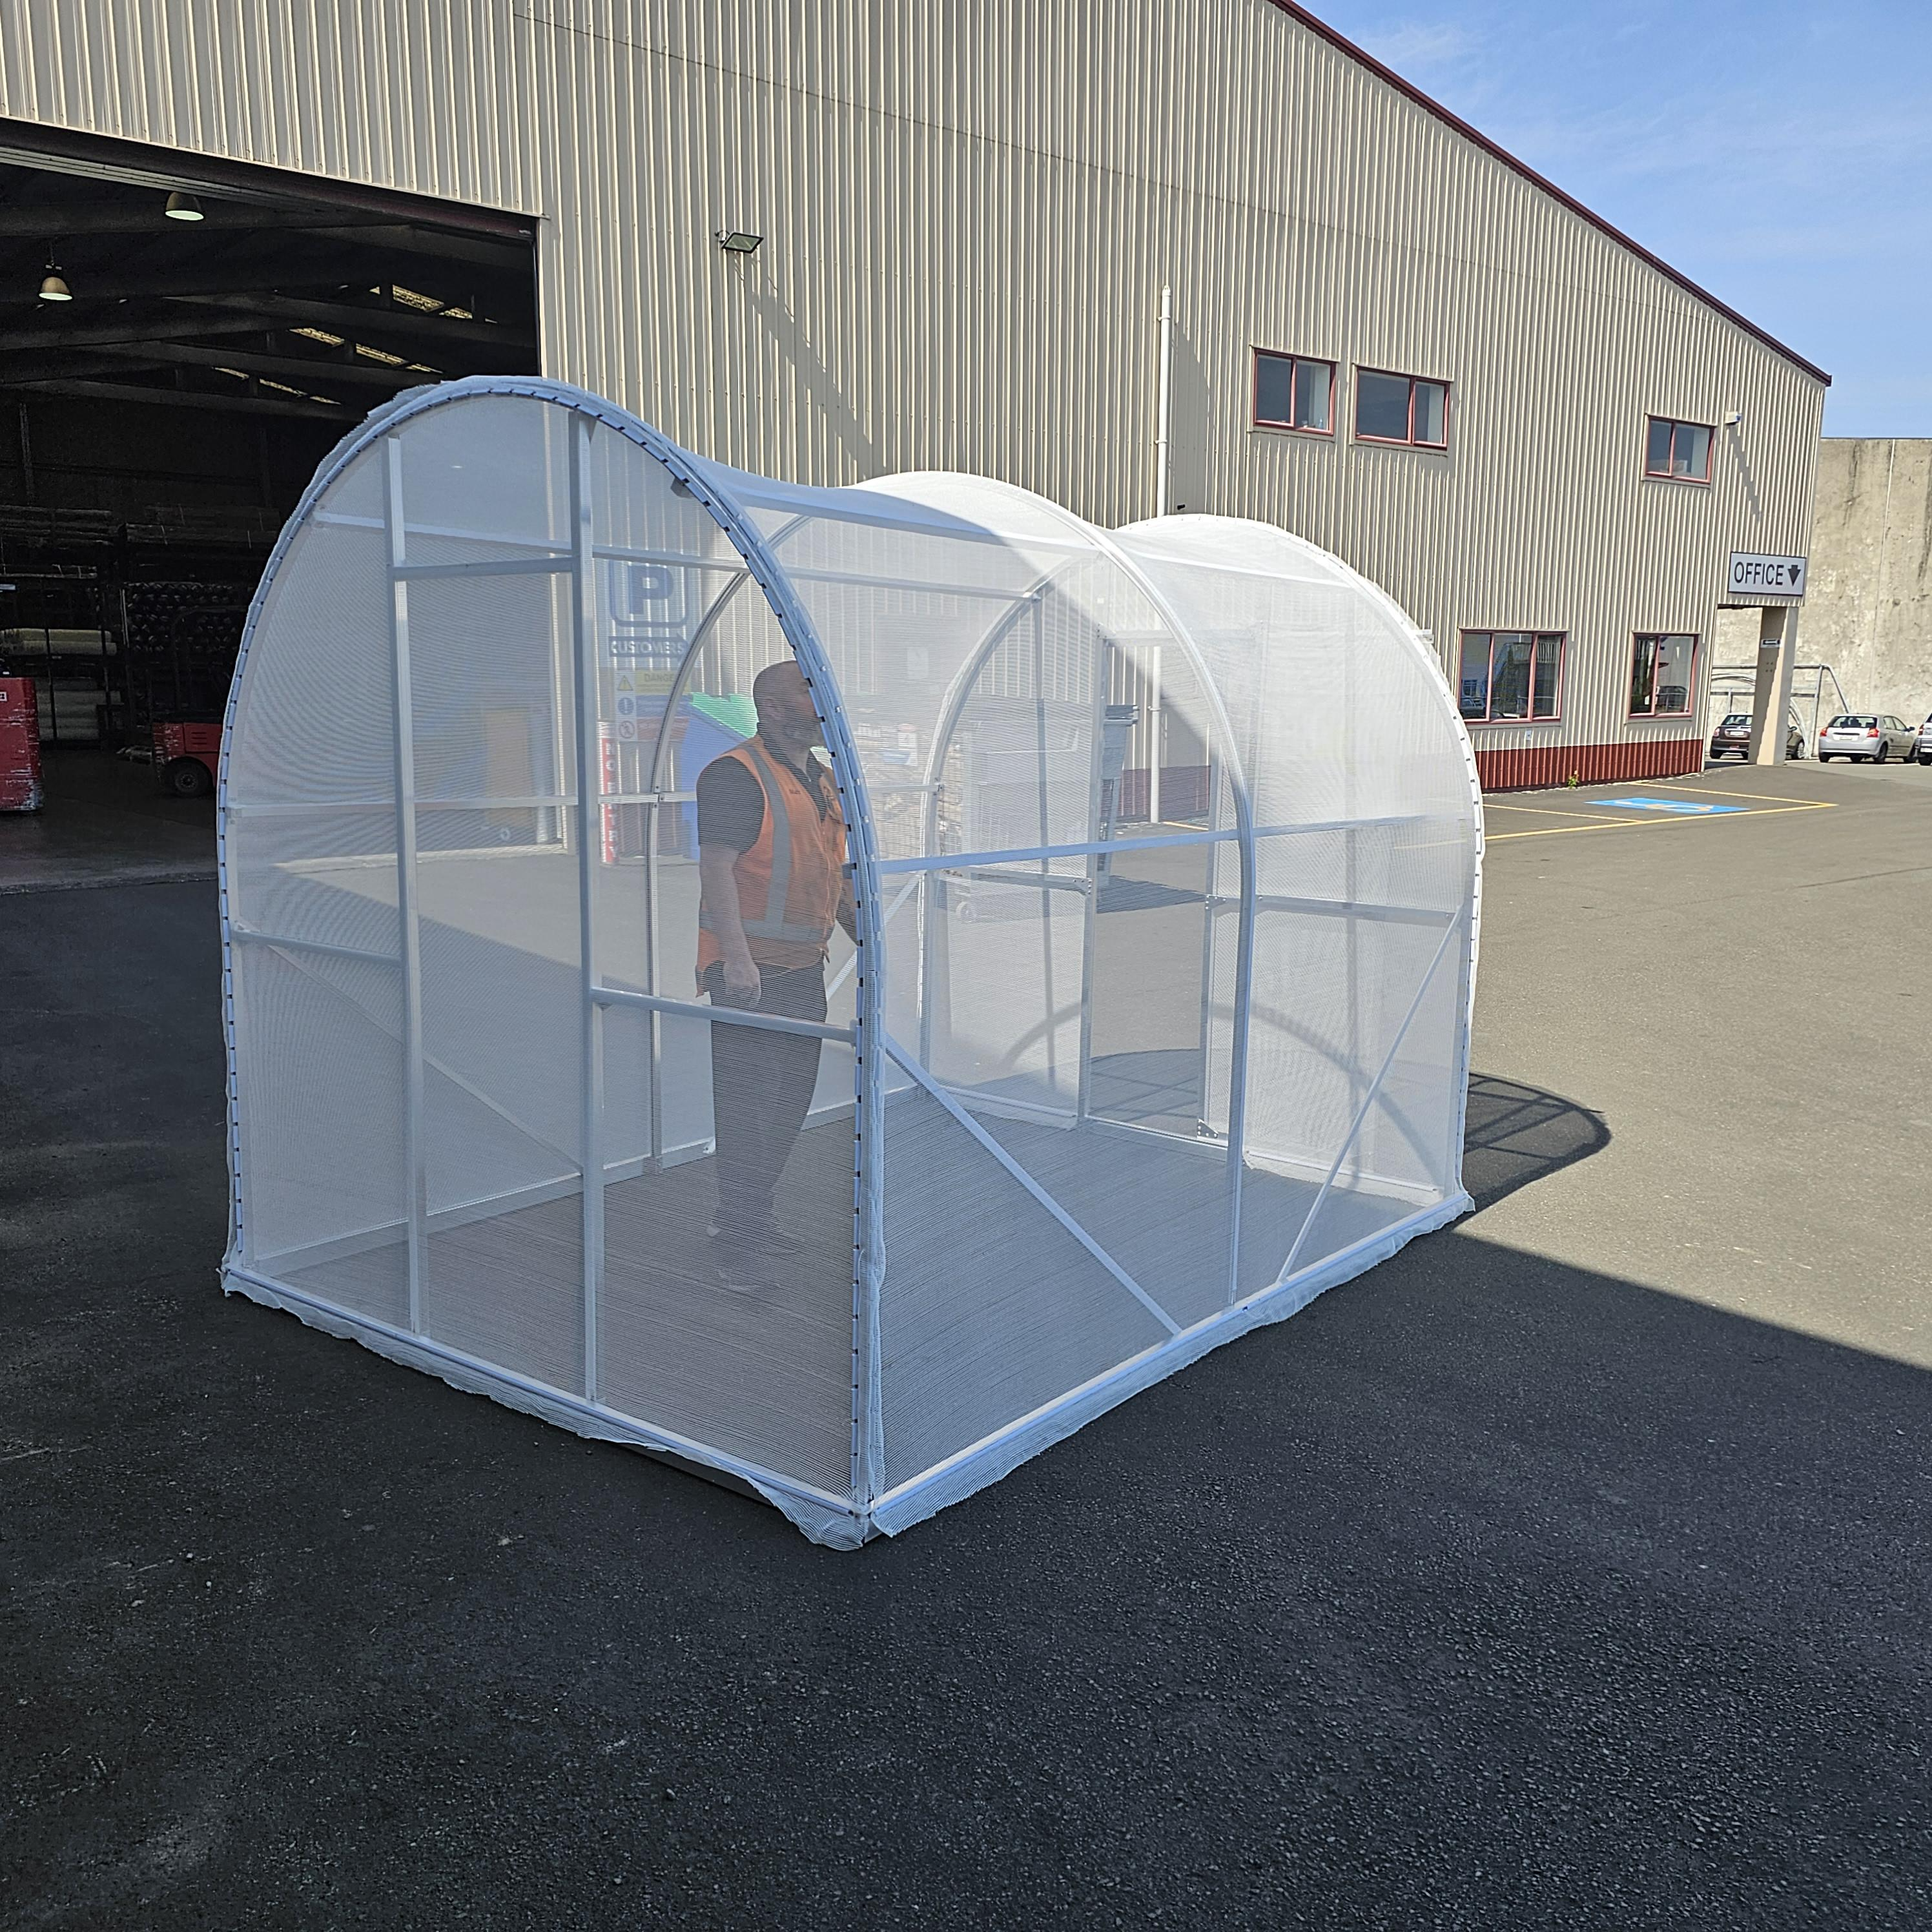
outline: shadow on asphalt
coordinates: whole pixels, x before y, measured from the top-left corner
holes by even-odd
[[[1519,1190],[1603,1150],[1612,1137],[1600,1115],[1574,1102],[1522,1083],[1473,1072],[1470,1076],[1464,1142],[1464,1184],[1479,1210],[1492,1206]]]
[[[277,1924],[633,1926],[1911,1926],[1928,1923],[1926,1376],[1902,1366],[1448,1230],[1152,1390],[905,1538],[845,1556],[810,1547],[767,1508],[608,1445],[587,1444],[215,1292],[223,1189],[211,888],[50,894],[0,942],[14,1009],[0,1172],[38,1177],[11,1197],[0,1307],[0,1528],[2,1531],[0,1923],[37,1929]],[[1483,1080],[1472,1099],[1472,1173],[1488,1200],[1603,1145],[1602,1124],[1552,1096]]]

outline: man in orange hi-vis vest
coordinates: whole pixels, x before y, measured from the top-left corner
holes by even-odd
[[[706,765],[696,784],[701,896],[698,960],[699,986],[716,1006],[822,1023],[827,1014],[824,964],[835,922],[856,938],[842,809],[830,770],[814,754],[824,730],[800,668],[790,659],[765,667],[753,682],[758,734]],[[722,1282],[740,1290],[762,1286],[799,1246],[775,1219],[774,1190],[803,1125],[817,1078],[821,1042],[814,1037],[723,1021],[711,1026],[717,1205],[711,1230]]]

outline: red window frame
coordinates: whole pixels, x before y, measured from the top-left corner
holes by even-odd
[[[1701,633],[1634,633],[1630,664],[1630,676],[1626,686],[1627,708],[1634,689],[1637,649],[1647,642],[1654,645],[1669,640],[1688,638],[1691,647],[1684,705],[1682,710],[1660,710],[1654,706],[1657,686],[1654,664],[1652,674],[1652,709],[1645,712],[1628,707],[1626,716],[1631,722],[1680,719],[1693,716],[1702,650]]]
[[[1652,414],[1646,417],[1644,474],[1647,478],[1680,484],[1708,486],[1712,480],[1712,469],[1716,436],[1715,426],[1682,418],[1666,418]],[[1660,470],[1650,467],[1649,446],[1652,429],[1658,424],[1668,424],[1672,433],[1670,456],[1674,457],[1676,432],[1683,429],[1701,429],[1706,433],[1702,473],[1679,473],[1668,466]]]
[[[1332,440],[1336,434],[1336,364],[1330,358],[1252,346],[1251,350],[1251,419],[1252,427]],[[1262,416],[1260,411],[1259,382],[1262,362],[1264,358],[1295,364],[1308,363],[1327,368],[1328,380],[1328,428],[1324,430]],[[1293,392],[1293,377],[1291,373],[1291,398]]]
[[[1568,633],[1554,629],[1469,627],[1458,632],[1455,672],[1457,707],[1466,725],[1472,726],[1495,724],[1536,725],[1562,722],[1567,675]],[[1498,717],[1494,713],[1496,640],[1505,637],[1528,637],[1532,641],[1528,693],[1529,713],[1520,717]],[[1482,637],[1490,639],[1490,658],[1484,688],[1486,710],[1479,718],[1461,710],[1463,656],[1468,639]],[[1557,645],[1556,707],[1552,712],[1534,715],[1536,647],[1545,640],[1554,638]]]
[[[1450,446],[1454,385],[1447,379],[1419,376],[1399,371],[1358,364],[1355,368],[1354,440],[1382,446],[1447,452]],[[1381,376],[1407,382],[1409,386],[1408,413],[1409,434],[1400,440],[1364,433],[1360,427],[1361,378],[1364,374]],[[1443,392],[1443,436],[1441,442],[1422,442],[1414,437],[1415,388],[1418,383],[1430,383]]]

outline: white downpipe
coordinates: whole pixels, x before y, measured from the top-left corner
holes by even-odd
[[[1156,516],[1166,516],[1169,512],[1171,466],[1170,436],[1173,319],[1171,286],[1162,286],[1160,316],[1157,427],[1156,441]]]

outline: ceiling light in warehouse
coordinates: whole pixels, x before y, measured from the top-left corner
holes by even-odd
[[[204,213],[196,198],[191,194],[178,190],[170,194],[165,203],[164,213],[167,218],[187,223],[199,222],[205,219]]]

